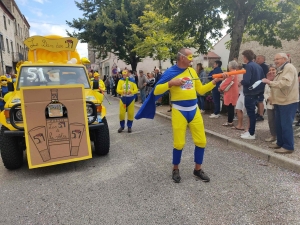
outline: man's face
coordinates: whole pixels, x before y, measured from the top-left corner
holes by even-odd
[[[286,59],[280,55],[278,54],[276,54],[274,58],[274,62],[277,68],[284,64],[286,61]]]
[[[159,70],[157,69],[155,69],[155,73],[158,74],[159,72]]]
[[[141,70],[139,73],[140,76],[143,76],[143,72]]]
[[[248,59],[243,55],[243,61],[244,63],[248,63]]]
[[[123,70],[122,73],[123,78],[126,79],[124,78],[129,77],[130,74],[128,70]]]
[[[192,50],[186,49],[185,54],[182,54],[181,57],[181,62],[187,67],[191,66],[190,65],[193,61],[193,55],[191,51]]]
[[[264,62],[264,58],[260,56],[257,56],[256,61],[256,63],[261,64],[265,63]]]
[[[213,68],[217,68],[218,66],[217,62],[216,64],[215,62],[213,65]]]

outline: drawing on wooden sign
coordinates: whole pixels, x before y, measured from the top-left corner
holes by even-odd
[[[73,156],[78,156],[78,154],[82,137],[85,130],[85,125],[81,123],[73,123],[69,124],[68,114],[66,106],[59,101],[58,96],[58,89],[51,89],[51,102],[47,105],[45,109],[46,121],[46,126],[38,126],[31,129],[28,133],[35,145],[40,154],[41,157],[44,162],[48,161],[52,159],[68,157]]]

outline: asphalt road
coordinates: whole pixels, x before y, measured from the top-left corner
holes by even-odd
[[[21,169],[14,171],[8,171],[0,164],[0,224],[23,224],[70,224],[74,225],[95,224],[137,224],[141,225],[154,224],[176,224],[180,225],[209,224],[290,224],[300,224],[300,176],[294,173],[274,166],[241,152],[237,149],[230,149],[217,140],[209,137],[203,168],[210,177],[212,182],[204,183],[198,180],[192,175],[193,169],[193,153],[194,147],[190,134],[188,133],[182,159],[181,170],[182,182],[178,184],[172,182],[171,177],[172,134],[169,120],[158,116],[153,120],[145,120],[134,121],[132,134],[125,132],[118,134],[117,130],[119,126],[118,115],[118,99],[109,97],[112,105],[106,104],[108,111],[107,117],[110,129],[111,147],[109,155],[102,157],[94,156],[89,160],[42,168],[29,170],[26,163]]]

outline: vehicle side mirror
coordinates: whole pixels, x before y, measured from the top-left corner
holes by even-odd
[[[93,90],[95,89],[98,90],[99,88],[99,82],[93,82],[93,88],[92,86]]]
[[[8,82],[7,84],[8,88],[8,92],[13,92],[15,90],[14,85],[12,82]]]

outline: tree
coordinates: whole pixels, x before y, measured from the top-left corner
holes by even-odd
[[[132,30],[137,35],[134,35],[136,46],[134,49],[138,55],[147,55],[154,59],[161,60],[165,60],[170,59],[172,65],[174,64],[174,60],[177,54],[178,49],[185,47],[196,47],[194,43],[193,38],[189,38],[187,33],[184,38],[180,39],[176,39],[176,36],[170,32],[168,28],[170,19],[162,15],[157,13],[151,5],[146,5],[145,10],[142,16],[138,18],[140,21],[139,25],[135,24],[132,24]]]
[[[170,19],[169,24],[170,22],[169,30],[174,34],[177,39],[184,39],[188,33],[188,38],[193,38],[194,44],[198,46],[198,53],[207,53],[209,48],[212,47],[212,42],[216,40],[222,36],[221,31],[223,27],[223,22],[220,15],[220,8],[215,8],[215,3],[220,1],[210,0],[155,0],[154,4],[159,13],[162,14]]]
[[[104,58],[106,57],[108,52],[112,52],[120,59],[131,65],[132,70],[136,70],[137,65],[141,58],[146,57],[143,55],[138,55],[134,49],[137,44],[134,42],[136,35],[131,28],[130,30],[131,24],[139,24],[139,19],[146,4],[147,0],[133,0],[129,1],[123,0],[83,0],[82,3],[75,2],[77,7],[84,12],[84,18],[74,19],[72,22],[66,21],[69,26],[78,30],[78,32],[68,33],[71,36],[77,37],[79,39],[92,45],[100,53],[98,57],[102,56]]]
[[[231,39],[229,60],[238,58],[240,46],[242,42],[244,32],[253,40],[257,40],[261,44],[268,46],[281,47],[281,40],[296,40],[300,37],[299,20],[299,11],[300,0],[211,0],[160,0],[156,0],[156,7],[162,12],[167,13],[167,15],[172,16],[173,27],[173,31],[177,33],[187,32],[191,31],[191,36],[195,36],[195,41],[200,45],[199,52],[206,53],[211,45],[211,41],[220,37],[220,31],[225,25],[229,27],[227,32],[230,33]],[[221,19],[222,14],[227,16],[226,20]]]

